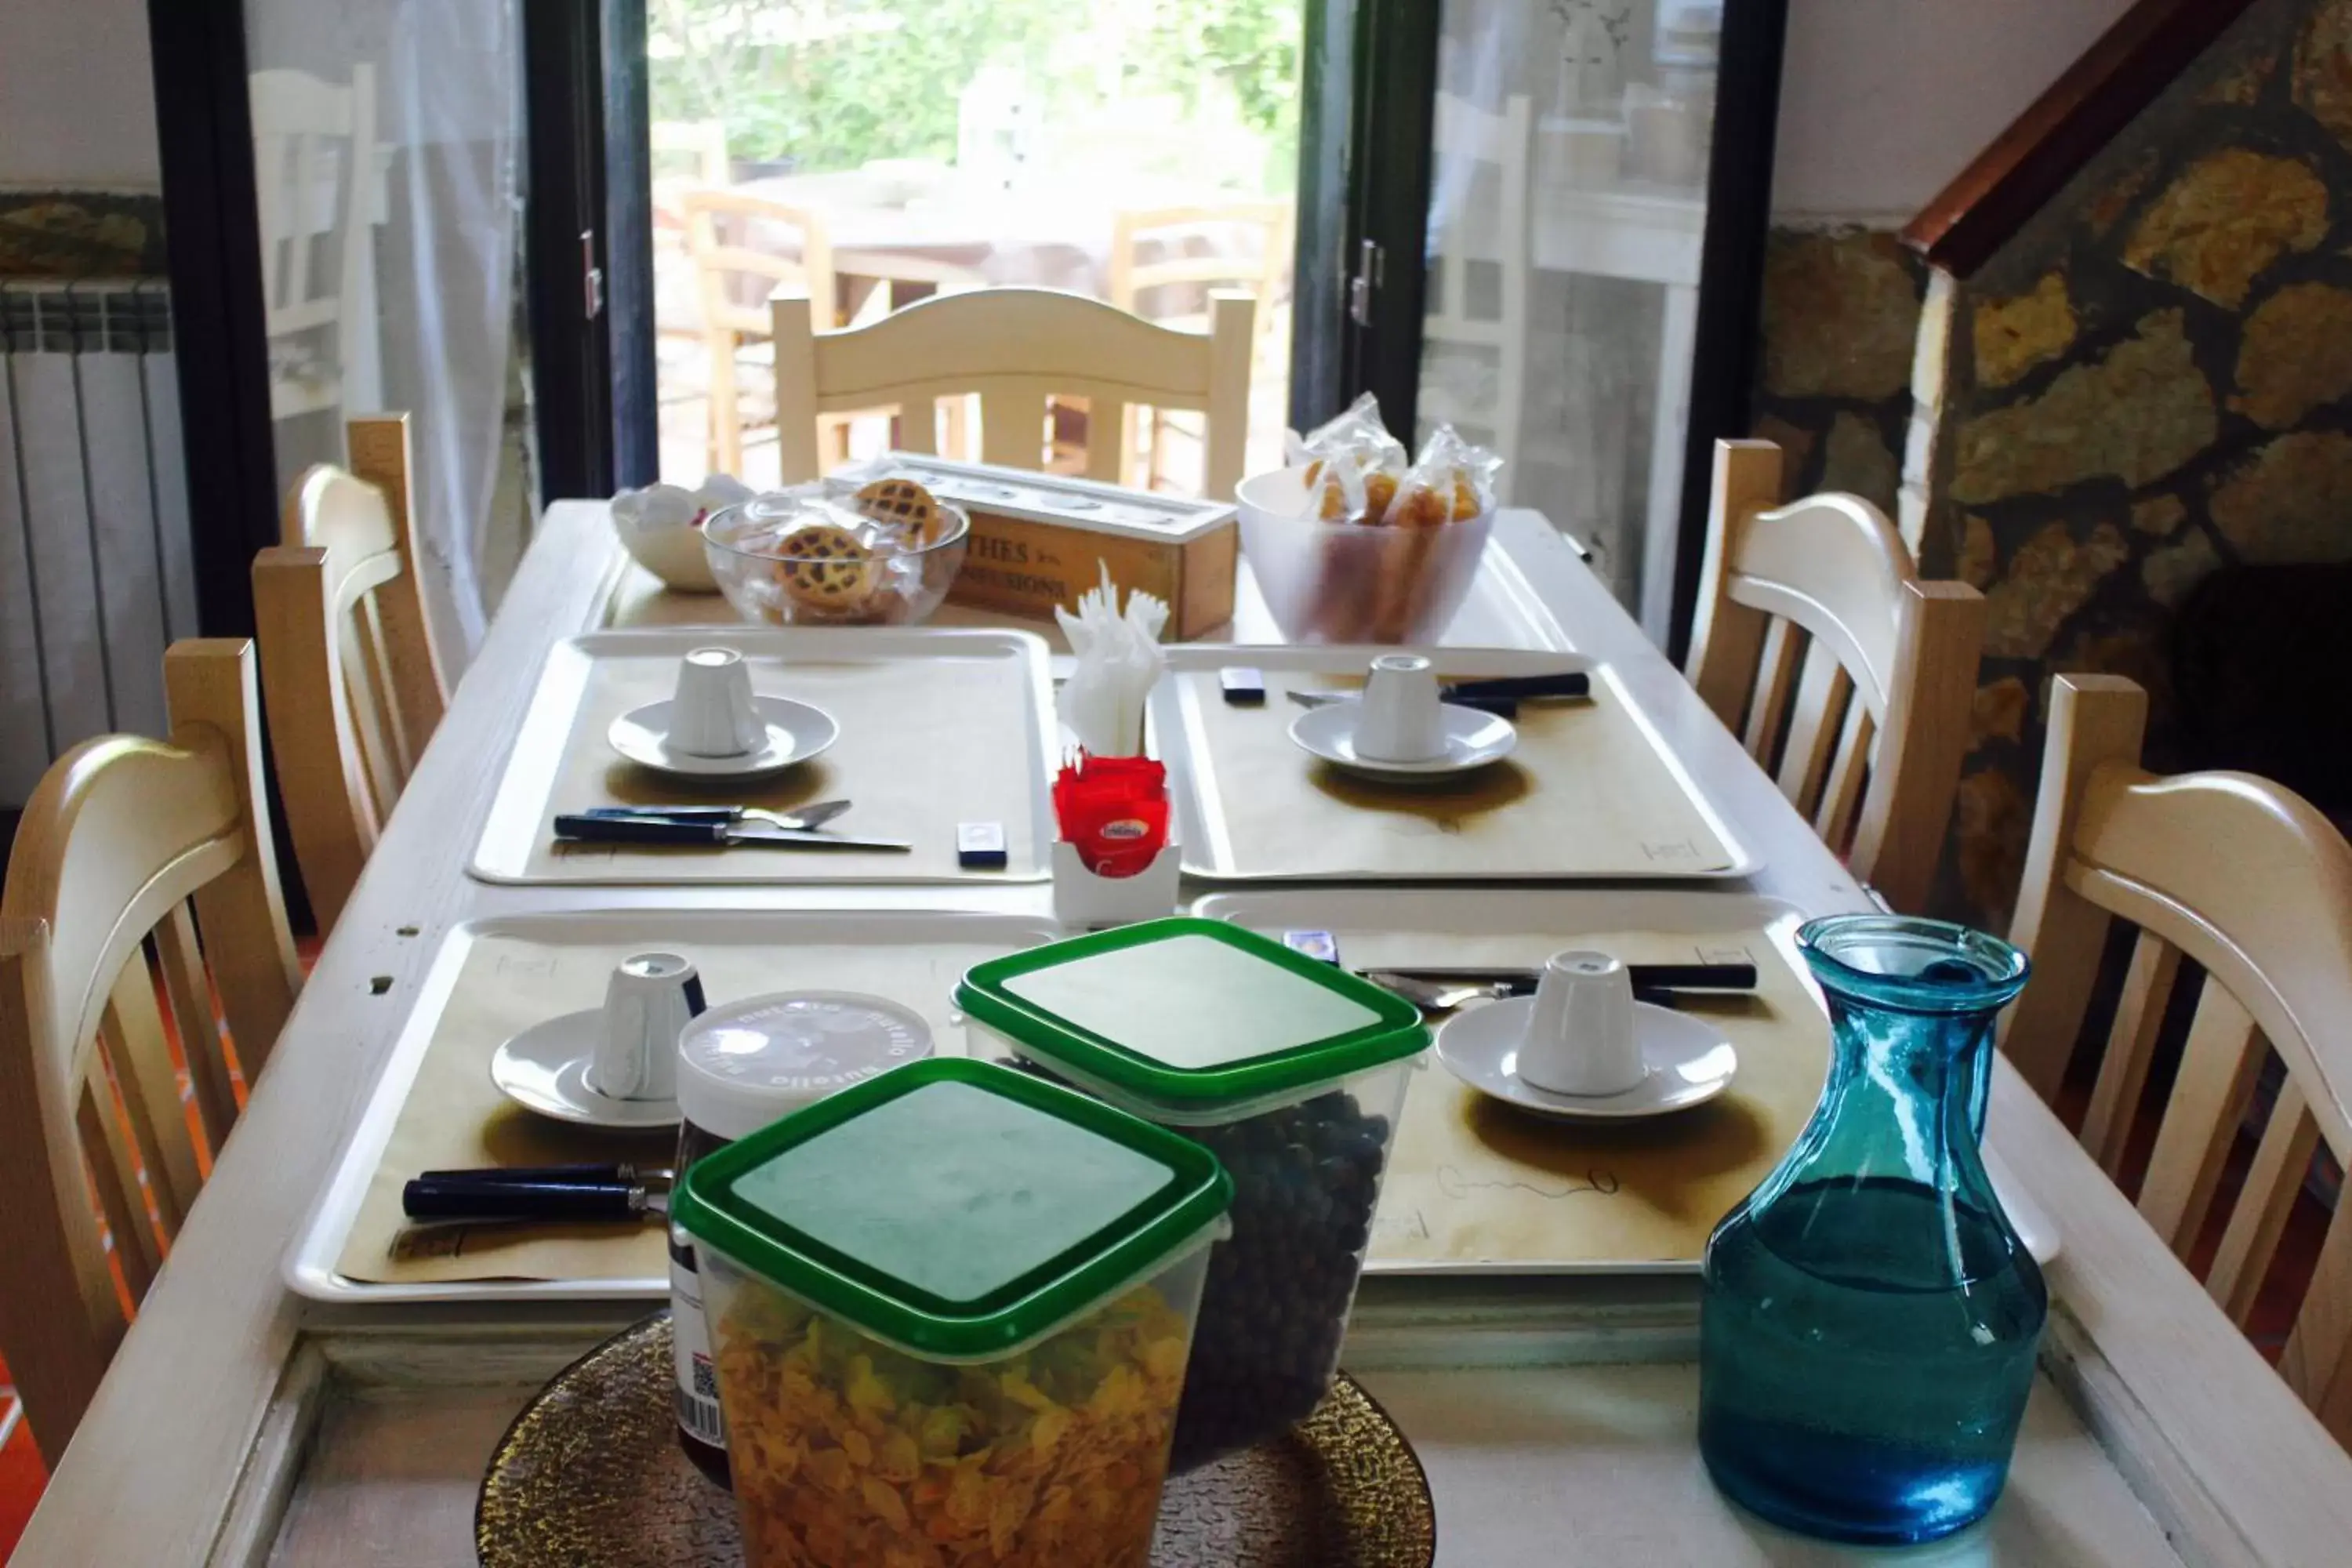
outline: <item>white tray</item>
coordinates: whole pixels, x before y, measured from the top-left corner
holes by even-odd
[[[1059,938],[1064,932],[1050,921],[1030,917],[959,912],[601,910],[492,918],[451,929],[421,984],[418,997],[329,1183],[284,1259],[284,1279],[296,1294],[320,1301],[386,1303],[650,1300],[667,1298],[667,1278],[583,1280],[500,1280],[390,1284],[350,1279],[336,1271],[346,1240],[471,949],[481,939],[502,936],[595,946],[641,937],[649,944],[676,945],[691,954],[698,945],[788,947],[797,942],[917,947],[927,943],[1001,944],[1007,952]],[[963,1039],[958,1035],[937,1039],[940,1054],[961,1054]]]
[[[1425,648],[1449,679],[1486,679],[1584,671],[1635,723],[1663,764],[1727,853],[1727,864],[1706,870],[1662,869],[1585,879],[1539,868],[1518,873],[1482,871],[1474,876],[1392,869],[1310,875],[1237,869],[1234,865],[1213,784],[1191,764],[1203,744],[1197,706],[1199,683],[1162,679],[1152,693],[1150,709],[1153,750],[1168,767],[1186,875],[1216,883],[1296,885],[1313,882],[1533,883],[1570,884],[1580,881],[1715,882],[1748,877],[1763,864],[1746,846],[1609,665],[1570,652],[1506,648],[1469,648],[1450,647]],[[1185,644],[1167,649],[1171,672],[1197,672],[1237,665],[1266,671],[1301,671],[1329,675],[1361,674],[1372,658],[1399,649],[1367,646]],[[1270,692],[1268,707],[1283,700]]]
[[[1059,727],[1055,717],[1047,644],[1034,633],[996,629],[761,627],[737,624],[603,631],[562,640],[551,647],[527,712],[515,736],[468,869],[477,879],[493,883],[586,885],[769,885],[814,881],[832,885],[1043,881],[1050,876],[1051,779],[1058,767]],[[1024,732],[1003,738],[1033,760],[1030,848],[1004,868],[960,876],[808,877],[814,860],[782,852],[749,852],[718,870],[700,868],[688,879],[657,859],[614,862],[604,873],[552,879],[530,870],[530,858],[549,816],[550,798],[587,688],[592,666],[600,658],[678,657],[703,646],[735,648],[748,658],[841,663],[1000,658],[1021,660],[1032,696]],[[868,715],[835,715],[845,722],[874,721]],[[954,759],[942,756],[940,770],[950,773]],[[722,798],[724,793],[703,789],[701,797]]]
[[[1783,900],[1728,890],[1668,889],[1308,889],[1213,893],[1194,902],[1192,913],[1275,934],[1296,929],[1365,931],[1433,930],[1473,935],[1644,930],[1701,935],[1751,929],[1770,942],[1819,1002],[1819,993],[1793,941],[1805,914]],[[1369,1273],[1405,1275],[1615,1275],[1696,1273],[1697,1263],[1640,1262],[1550,1265],[1381,1261],[1377,1255],[1382,1226],[1402,1223],[1397,1215],[1375,1215]],[[1984,1159],[2003,1208],[2033,1257],[2045,1266],[2060,1254],[2061,1239],[2054,1223],[1987,1147]],[[1424,1072],[1444,1072],[1426,1056],[1418,1065]]]

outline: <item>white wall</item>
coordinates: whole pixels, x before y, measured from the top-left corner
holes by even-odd
[[[156,190],[160,187],[146,8],[142,0],[0,0],[0,187]]]
[[[1893,227],[1915,215],[2129,6],[2130,0],[1792,0],[1777,154],[1774,209],[1784,220],[1858,220]]]

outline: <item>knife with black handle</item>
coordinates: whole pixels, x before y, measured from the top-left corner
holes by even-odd
[[[668,1195],[643,1184],[621,1183],[485,1181],[472,1178],[423,1177],[406,1182],[403,1193],[404,1214],[413,1221],[434,1223],[504,1224],[525,1223],[614,1223],[667,1213]]]
[[[666,816],[568,814],[556,816],[553,826],[557,841],[662,846],[744,847],[907,852],[913,847],[908,841],[849,837],[827,831],[798,831],[738,826],[727,821],[680,820]]]

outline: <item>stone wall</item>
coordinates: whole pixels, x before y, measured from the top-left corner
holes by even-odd
[[[161,195],[67,192],[0,192],[0,277],[53,279],[160,277],[168,270],[163,249]]]
[[[1941,405],[1925,410],[1906,482],[1928,499],[1916,542],[1928,574],[1962,577],[1985,590],[1991,610],[1976,710],[1976,745],[1964,774],[1939,903],[1941,910],[2003,929],[2015,894],[2039,766],[2047,686],[2054,673],[2097,670],[2131,676],[2152,692],[2151,767],[2168,766],[2168,635],[2175,610],[2223,563],[2293,563],[2352,559],[2352,0],[2263,0],[1974,279],[1930,292],[1926,335],[1944,334]]]
[[[1769,236],[1764,279],[1755,435],[1780,443],[1788,458],[1787,494],[1832,489],[1861,494],[1892,513],[1895,508],[1905,432],[1911,416],[1914,354],[1927,277],[1926,267],[1888,232],[1855,226],[1825,229],[1781,226]]]

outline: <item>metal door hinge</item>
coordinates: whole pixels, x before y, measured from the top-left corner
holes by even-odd
[[[581,232],[584,320],[593,321],[601,315],[604,301],[604,273],[596,261],[596,235],[592,229]]]
[[[1348,283],[1348,313],[1350,321],[1360,327],[1371,327],[1372,295],[1381,287],[1384,267],[1384,251],[1377,242],[1367,239],[1360,241],[1357,268]]]

